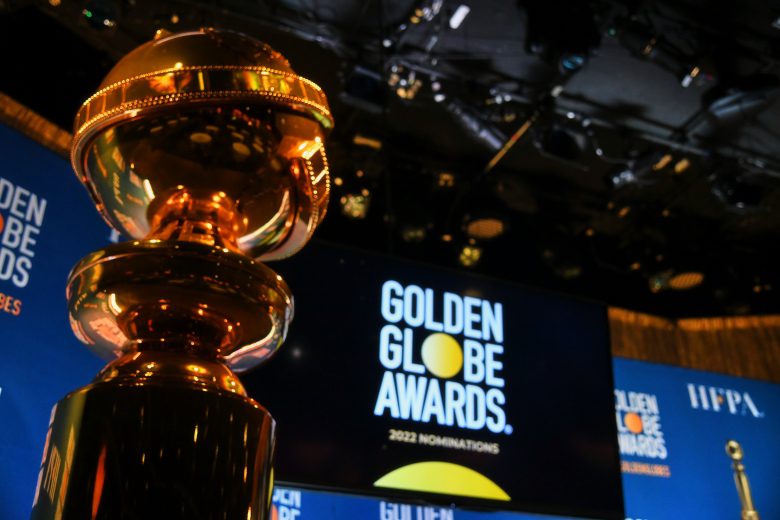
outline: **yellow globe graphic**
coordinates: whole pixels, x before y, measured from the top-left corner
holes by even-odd
[[[423,362],[425,366],[431,373],[440,378],[449,378],[454,376],[461,370],[463,363],[463,353],[459,344],[454,338],[447,334],[443,333],[434,333],[427,337],[423,342],[421,352]]]

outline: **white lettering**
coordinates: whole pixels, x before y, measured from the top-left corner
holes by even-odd
[[[384,319],[389,322],[393,323],[397,323],[403,318],[403,301],[400,297],[403,293],[403,288],[400,283],[390,280],[383,284],[381,302],[381,312]]]
[[[472,340],[466,339],[463,344],[464,350],[464,367],[463,365],[464,380],[469,383],[479,383],[483,381],[485,376],[485,369],[484,360],[485,356],[483,347],[479,342]]]
[[[473,297],[466,296],[463,299],[465,313],[464,320],[464,335],[470,338],[477,339],[482,339],[482,327],[474,327],[481,322],[480,321],[481,300]]]

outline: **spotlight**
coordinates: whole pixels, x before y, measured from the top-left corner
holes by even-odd
[[[481,240],[491,240],[503,234],[506,228],[504,221],[498,218],[492,217],[471,218],[467,215],[464,228],[467,235],[471,238]]]
[[[437,177],[437,188],[448,189],[454,187],[455,181],[455,177],[452,173],[448,172],[440,172]]]
[[[681,85],[683,88],[687,88],[693,83],[694,79],[698,77],[701,72],[701,68],[699,66],[695,66],[690,69],[688,73],[684,75],[681,81]]]
[[[111,28],[116,26],[116,20],[118,16],[118,8],[115,2],[108,0],[93,0],[88,2],[82,10],[82,14],[89,25],[96,29],[102,29]]]
[[[703,273],[696,271],[683,271],[677,272],[672,269],[660,272],[650,277],[649,281],[649,285],[651,292],[656,293],[667,290],[689,290],[699,286],[703,283],[705,277]]]
[[[609,178],[611,185],[616,188],[620,188],[622,187],[636,184],[638,181],[638,177],[635,173],[631,168],[626,168],[620,170]]]
[[[688,272],[682,272],[676,274],[669,279],[669,288],[676,290],[688,290],[701,285],[704,279],[704,275],[700,272],[690,271]]]
[[[454,116],[456,120],[472,137],[491,150],[496,151],[502,148],[507,139],[505,135],[492,125],[484,121],[476,110],[466,105],[458,100],[454,99],[445,105],[446,109]]]
[[[674,169],[674,174],[681,174],[685,172],[689,168],[691,164],[690,160],[686,158],[682,158],[675,164]]]
[[[638,58],[647,60],[675,75],[684,89],[691,86],[695,80],[712,79],[708,74],[703,74],[700,66],[690,66],[691,58],[686,55],[664,38],[655,33],[653,29],[637,21],[622,20],[618,22],[619,30],[618,39],[622,46]]]
[[[393,64],[390,69],[390,74],[388,78],[387,83],[395,92],[397,96],[403,99],[413,100],[422,86],[422,80],[418,77],[416,72],[412,69],[407,68],[399,64]]]
[[[370,204],[370,193],[367,189],[358,194],[353,193],[349,193],[342,196],[339,201],[341,206],[342,214],[349,218],[360,220],[364,219],[367,215]]]
[[[427,0],[419,4],[415,9],[409,20],[413,24],[432,21],[439,13],[444,3],[443,0]]]
[[[482,248],[476,245],[469,244],[462,247],[459,254],[458,260],[460,264],[465,267],[473,267],[478,264],[482,256],[483,251]]]
[[[664,154],[652,167],[653,170],[658,171],[663,169],[673,160],[673,156],[670,154]]]
[[[619,189],[629,187],[636,187],[640,188],[650,186],[654,184],[661,179],[662,171],[666,169],[672,162],[674,158],[671,154],[656,151],[647,153],[633,159],[629,160],[612,174],[608,179],[608,183],[614,188]],[[691,164],[687,161],[679,173],[681,173]]]
[[[441,103],[446,100],[446,95],[442,91],[442,85],[440,81],[436,79],[433,79],[430,86],[433,93],[433,98],[436,103]]]
[[[586,56],[581,54],[573,53],[565,53],[561,58],[559,62],[560,71],[565,74],[575,72],[581,68],[585,64],[586,60]]]
[[[470,7],[465,4],[460,4],[454,11],[449,20],[449,27],[454,30],[459,28],[467,16],[470,12]]]
[[[376,138],[365,136],[358,133],[353,136],[353,144],[360,146],[367,147],[378,151],[382,149],[383,142]]]
[[[410,243],[417,243],[421,242],[425,239],[427,234],[425,226],[417,225],[407,225],[402,228],[400,232],[402,238],[405,242]]]

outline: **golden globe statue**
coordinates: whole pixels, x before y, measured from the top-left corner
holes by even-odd
[[[267,360],[283,342],[293,313],[292,295],[281,277],[258,261],[289,257],[306,244],[326,213],[330,187],[323,135],[333,124],[325,96],[318,86],[294,73],[285,58],[268,46],[240,33],[211,29],[160,35],[123,57],[77,113],[71,163],[107,223],[134,240],[104,248],[85,257],[72,269],[67,288],[70,322],[77,337],[98,355],[110,361],[93,383],[66,396],[53,410],[33,507],[32,519],[201,518],[235,520],[266,518],[269,509],[275,424],[269,413],[247,396],[234,372],[248,370]]]

